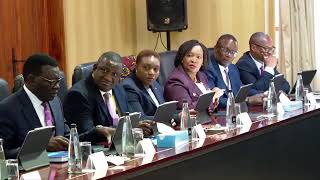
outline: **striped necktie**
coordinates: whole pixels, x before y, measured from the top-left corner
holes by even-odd
[[[105,102],[109,113],[112,118],[112,120],[113,126],[117,126],[118,125],[119,117],[116,112],[116,111],[115,107],[112,106],[111,101],[111,95],[110,93],[106,93],[102,96],[104,96]]]
[[[44,108],[45,122],[46,127],[47,126],[51,126],[53,125],[52,120],[53,120],[51,112],[49,105],[49,104],[48,102],[44,102],[41,104]]]
[[[229,91],[231,89],[230,85],[230,81],[228,73],[226,69],[224,70],[225,74],[227,83],[226,84]]]

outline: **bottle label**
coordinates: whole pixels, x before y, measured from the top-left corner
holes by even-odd
[[[232,120],[231,118],[232,121],[231,122],[235,124],[236,122],[236,116],[232,116]]]

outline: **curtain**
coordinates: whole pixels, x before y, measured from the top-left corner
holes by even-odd
[[[304,70],[308,70],[315,69],[315,62],[314,23],[314,12],[313,8],[314,0],[280,0],[280,59],[279,63],[280,67],[280,71],[284,74],[291,85],[293,85],[297,77],[297,72]]]

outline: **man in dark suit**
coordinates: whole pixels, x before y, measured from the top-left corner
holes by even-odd
[[[69,129],[64,120],[61,103],[58,97],[56,96],[59,88],[59,82],[61,78],[59,75],[59,69],[56,61],[50,56],[42,54],[36,54],[29,57],[25,63],[23,69],[23,74],[25,81],[25,83],[22,89],[7,98],[0,103],[0,138],[4,138],[4,146],[6,154],[6,158],[16,158],[18,152],[29,130],[32,130],[39,127],[54,125],[55,127],[54,136],[52,136],[47,147],[47,151],[56,151],[67,150],[68,144],[68,139],[63,136],[69,135]]]
[[[159,54],[154,51],[150,50],[143,50],[137,56],[135,72],[134,72],[128,77],[123,81],[123,85],[126,91],[128,99],[129,104],[133,112],[141,112],[141,117],[145,119],[153,120],[157,107],[161,104],[165,102],[163,95],[163,89],[156,80],[159,76],[160,62],[160,58]]]
[[[214,48],[214,53],[210,57],[210,59],[207,71],[208,79],[208,83],[210,88],[217,87],[221,89],[225,89],[224,94],[220,97],[219,102],[219,107],[225,108],[227,103],[228,93],[228,89],[232,90],[234,95],[236,95],[242,85],[243,85],[240,79],[240,75],[238,69],[232,62],[237,53],[238,49],[238,43],[236,39],[233,35],[229,34],[225,34],[220,36]],[[251,90],[249,95],[254,95],[258,93],[256,90]]]
[[[65,98],[63,108],[64,106],[64,114],[68,123],[76,123],[81,138],[86,141],[90,141],[94,143],[110,141],[110,139],[115,130],[114,128],[117,124],[119,120],[119,117],[129,111],[129,108],[125,91],[119,83],[122,70],[122,60],[119,54],[112,52],[107,52],[102,54],[96,64],[94,64],[92,73],[85,79],[78,82],[70,89]],[[145,131],[149,129],[144,129]]]
[[[270,80],[276,75],[280,73],[276,70],[277,63],[277,59],[273,56],[275,49],[272,40],[270,36],[262,32],[255,32],[250,38],[249,43],[250,51],[243,54],[243,55],[236,64],[239,70],[241,79],[244,84],[248,84],[253,83],[253,88],[260,92],[267,91],[269,87]],[[288,93],[290,89],[289,83],[282,77],[282,85],[280,89],[281,90],[286,93]]]

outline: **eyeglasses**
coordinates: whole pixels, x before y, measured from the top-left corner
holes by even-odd
[[[50,85],[52,87],[58,84],[62,79],[62,77],[58,77],[60,78],[54,80],[46,78],[42,76],[38,76],[48,82]]]
[[[222,53],[226,55],[236,56],[237,55],[237,51],[231,50],[227,49],[229,48],[222,47],[220,48]]]
[[[276,48],[274,46],[270,47],[266,47],[255,43],[253,44],[261,48],[264,54],[265,53],[270,54],[274,54]]]

